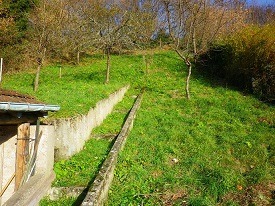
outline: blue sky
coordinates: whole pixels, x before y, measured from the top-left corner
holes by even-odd
[[[258,5],[274,5],[275,7],[275,0],[247,0],[247,2],[248,4],[253,3],[254,5],[254,3]]]

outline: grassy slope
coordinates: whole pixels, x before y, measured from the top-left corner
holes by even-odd
[[[183,91],[185,72],[184,67],[173,52],[163,52],[153,56],[147,77],[144,68],[142,56],[112,56],[112,63],[111,84],[107,86],[102,84],[104,80],[104,70],[105,62],[99,58],[94,60],[91,66],[74,67],[64,67],[63,72],[63,77],[58,79],[58,67],[48,67],[42,71],[40,91],[35,95],[41,100],[55,104],[61,104],[62,110],[57,116],[68,116],[84,112],[99,99],[123,85],[127,82],[131,82],[132,87],[125,100],[105,122],[105,124],[95,130],[95,134],[102,134],[117,133],[124,117],[124,113],[133,101],[132,95],[137,93],[141,87],[146,86],[147,90],[133,129],[119,160],[113,184],[109,196],[108,205],[131,205],[143,204],[152,205],[169,204],[169,200],[176,204],[205,205],[216,205],[224,196],[225,202],[232,205],[237,204],[226,201],[226,194],[234,198],[238,194],[243,194],[250,185],[265,185],[275,177],[275,146],[274,135],[275,109],[249,96],[244,96],[239,92],[212,84],[206,79],[196,74],[192,75],[191,88],[192,100],[188,101],[184,98]],[[67,162],[57,163],[55,169],[67,170],[67,174],[63,175],[59,173],[56,185],[85,185],[97,170],[109,147],[109,140],[91,140],[86,146],[86,151],[92,155],[80,154]],[[18,74],[7,78],[2,85],[7,88],[12,88],[32,94],[31,86],[33,74]],[[45,205],[65,205],[69,205],[75,200],[61,200],[60,204],[45,203]],[[92,160],[98,157],[91,168],[88,162],[80,162],[87,157]],[[97,147],[95,151],[90,147]],[[18,79],[25,80],[19,83]]]
[[[3,88],[16,90],[20,92],[29,94],[34,96],[38,99],[49,104],[56,104],[61,106],[60,112],[54,114],[50,114],[50,117],[56,118],[73,116],[85,113],[100,100],[104,98],[121,87],[130,82],[129,78],[132,78],[139,75],[142,71],[142,57],[138,56],[134,58],[124,58],[123,62],[120,61],[118,56],[113,56],[114,60],[112,62],[111,80],[110,84],[106,85],[103,83],[105,79],[105,60],[100,56],[96,56],[83,60],[86,62],[79,66],[62,66],[62,78],[59,78],[59,66],[49,66],[42,69],[40,77],[40,84],[38,92],[34,93],[32,88],[33,80],[35,75],[34,71],[24,72],[11,75],[12,74],[5,74],[2,86]]]
[[[127,113],[131,107],[134,101],[133,95],[134,97],[138,91],[138,90],[131,89],[131,91],[126,93],[124,100],[117,105],[115,107],[112,114],[110,114],[104,122],[92,132],[91,137],[96,137],[86,142],[84,149],[80,152],[72,157],[68,160],[62,161],[55,163],[54,168],[57,177],[53,185],[54,186],[84,186],[91,185],[105,158],[112,145],[112,139],[119,133],[123,123],[125,117]],[[85,196],[81,196],[78,198],[69,198],[63,197],[56,201],[51,201],[47,198],[44,198],[40,203],[41,206],[48,205],[56,206],[61,205],[78,205]],[[104,137],[101,139],[97,138]]]
[[[275,147],[274,132],[275,112],[274,108],[260,102],[254,98],[233,90],[210,84],[207,80],[197,74],[193,75],[191,84],[192,92],[192,101],[187,101],[183,95],[183,79],[185,75],[174,55],[170,54],[155,55],[150,75],[147,92],[133,129],[124,150],[120,156],[118,165],[116,169],[114,181],[110,191],[108,205],[149,205],[168,204],[171,200],[174,204],[207,205],[215,205],[220,203],[232,205],[237,204],[240,199],[234,197],[244,194],[247,188],[252,185],[262,185],[266,188],[267,182],[275,179]],[[258,198],[269,199],[263,195]],[[232,198],[225,198],[227,193]],[[231,202],[226,199],[235,199]]]

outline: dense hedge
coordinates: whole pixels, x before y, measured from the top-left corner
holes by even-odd
[[[265,100],[274,101],[275,99],[275,24],[271,25],[266,25],[262,27],[250,26],[237,33],[230,37],[217,42],[210,47],[208,51],[199,56],[198,60],[199,68],[202,68],[207,71],[216,76],[221,77],[227,80],[227,82],[239,87],[240,88],[252,92]]]

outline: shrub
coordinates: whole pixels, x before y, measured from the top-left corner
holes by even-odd
[[[275,100],[275,28],[275,24],[271,25],[266,25],[262,27],[254,26],[247,27],[236,33],[230,37],[211,45],[208,51],[199,57],[200,68],[203,68],[212,74],[226,79],[227,82],[246,90],[252,92],[261,98],[273,101]]]

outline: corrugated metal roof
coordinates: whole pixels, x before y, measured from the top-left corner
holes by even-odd
[[[52,111],[52,112],[60,110],[60,106],[56,105],[52,105],[38,104],[22,103],[8,102],[0,102],[0,110],[7,111],[11,111],[34,112],[39,112],[37,111],[45,112]]]

